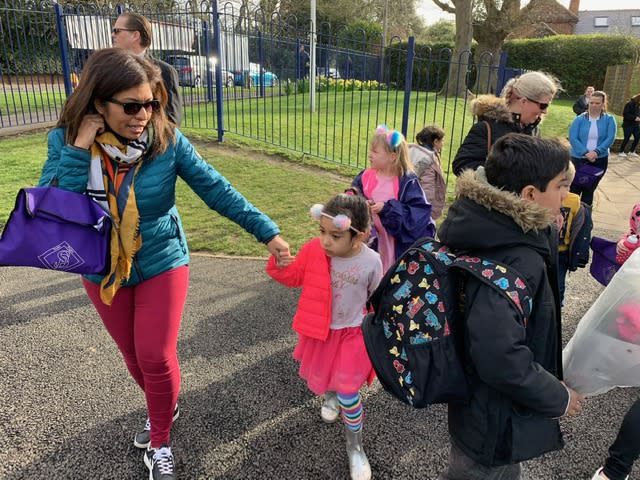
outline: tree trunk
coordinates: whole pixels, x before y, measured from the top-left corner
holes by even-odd
[[[472,0],[452,0],[455,7],[455,23],[456,27],[455,48],[451,60],[447,84],[442,93],[448,96],[463,97],[467,97],[469,93],[467,83],[467,74],[470,63],[471,47],[473,36],[472,13]]]
[[[494,0],[485,0],[483,4],[486,11],[483,20],[478,22],[474,26],[473,36],[478,43],[475,61],[476,73],[475,91],[479,93],[496,93],[497,75],[497,69],[499,65],[500,55],[505,38],[510,34],[520,15],[520,0],[503,0],[502,4]]]
[[[497,45],[478,43],[476,53],[475,63],[476,71],[476,79],[474,87],[474,91],[479,94],[490,93],[500,94],[496,92],[497,80],[497,75],[500,59],[501,49],[503,42]]]

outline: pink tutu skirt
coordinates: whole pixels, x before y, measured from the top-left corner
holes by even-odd
[[[357,392],[365,382],[373,377],[373,369],[366,351],[361,328],[356,326],[342,329],[330,330],[326,341],[317,340],[300,334],[292,356],[300,362],[299,376],[307,382],[309,389],[317,395],[321,395],[328,391],[351,393]]]

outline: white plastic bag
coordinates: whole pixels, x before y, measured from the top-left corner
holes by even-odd
[[[640,248],[631,255],[580,321],[573,336],[563,351],[564,378],[567,385],[583,395],[592,396],[601,394],[615,387],[640,386]]]

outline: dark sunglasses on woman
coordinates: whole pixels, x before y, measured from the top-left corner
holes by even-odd
[[[136,102],[122,102],[116,99],[110,98],[105,101],[116,104],[122,106],[125,114],[130,115],[136,115],[143,108],[149,112],[157,113],[160,109],[160,100],[153,100],[146,102],[142,103]]]

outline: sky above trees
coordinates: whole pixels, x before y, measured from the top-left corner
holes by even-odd
[[[640,9],[640,4],[639,0],[617,0],[608,4],[600,0],[581,0],[580,5],[580,10],[604,10],[605,6],[615,10],[636,9]],[[453,20],[453,15],[444,12],[430,0],[417,0],[417,12],[424,20],[425,24],[432,24],[443,18]],[[559,0],[559,3],[566,7],[569,6],[570,0]],[[522,6],[527,4],[530,0],[522,0]]]

